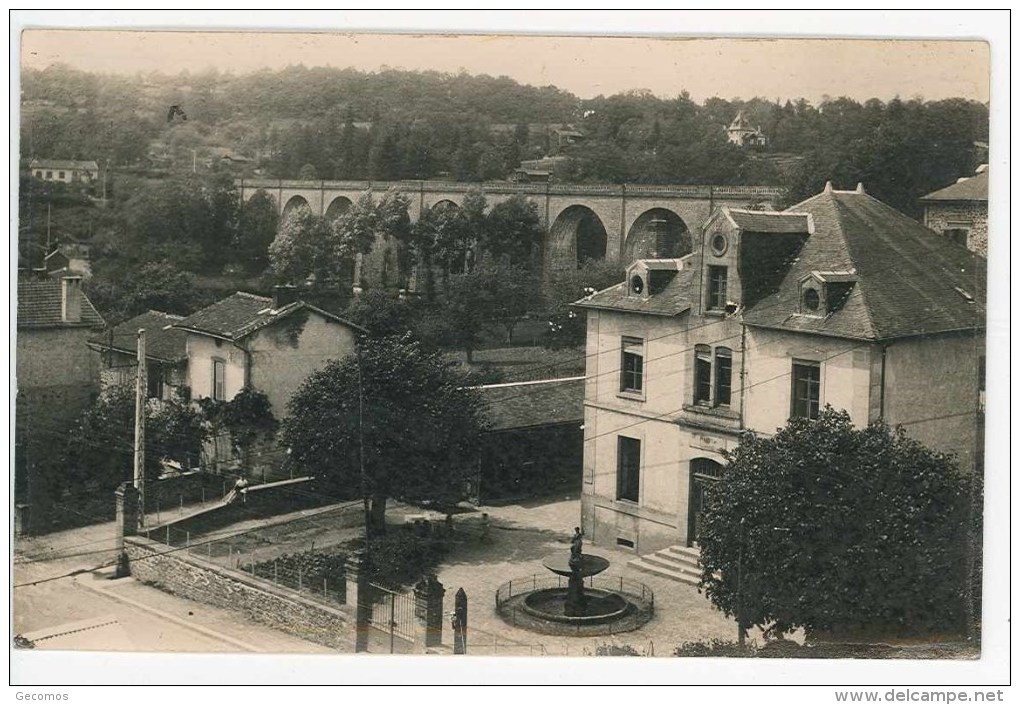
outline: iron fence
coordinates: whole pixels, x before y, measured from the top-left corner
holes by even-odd
[[[568,587],[569,577],[546,574],[534,574],[532,575],[513,579],[501,585],[496,591],[496,605],[497,611],[512,597],[546,589]],[[654,592],[641,582],[618,576],[599,576],[584,578],[584,585],[588,588],[612,591],[639,599],[654,609]]]
[[[371,606],[369,618],[370,626],[388,636],[390,654],[398,651],[395,640],[399,638],[406,642],[414,643],[417,638],[418,627],[415,610],[415,602],[413,594],[398,592],[371,582]]]

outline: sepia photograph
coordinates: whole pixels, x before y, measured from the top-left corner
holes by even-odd
[[[728,685],[744,666],[893,661],[925,666],[988,660],[983,636],[1008,629],[1004,533],[989,550],[987,518],[1005,532],[1007,484],[1008,279],[1009,220],[989,216],[989,183],[1008,184],[1008,126],[990,129],[1002,86],[992,87],[994,44],[978,34],[950,38],[917,25],[912,37],[839,37],[840,22],[815,23],[812,35],[724,30],[739,13],[717,13],[717,30],[684,33],[684,13],[666,13],[675,25],[619,32],[559,26],[455,31],[353,27],[314,16],[298,27],[246,26],[245,14],[220,12],[218,24],[178,26],[136,12],[124,26],[105,13],[77,26],[54,12],[12,24],[10,343],[11,681],[46,686],[43,651],[74,659],[100,655],[201,655],[235,669],[191,682],[262,682],[259,655],[341,657],[344,670],[426,661],[455,683],[481,663],[554,669],[566,659],[607,679],[641,661],[666,664],[673,682]],[[181,682],[98,668],[57,682]],[[986,378],[1000,407],[986,423]],[[986,669],[976,685],[1009,675]],[[990,601],[987,568],[1000,577]]]

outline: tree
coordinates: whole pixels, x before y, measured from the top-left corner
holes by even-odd
[[[816,420],[795,418],[769,439],[748,434],[731,454],[718,482],[708,487],[701,535],[702,584],[712,602],[727,614],[736,617],[742,629],[756,625],[778,635],[803,627],[810,634],[830,630],[881,630],[885,636],[957,628],[962,614],[962,569],[968,483],[949,456],[932,451],[880,422],[855,429],[847,412],[825,408]]]
[[[474,390],[465,388],[464,378],[439,351],[428,350],[408,336],[360,340],[358,355],[328,362],[325,367],[310,375],[289,402],[289,417],[284,421],[282,438],[292,457],[304,470],[343,492],[358,487],[368,507],[369,533],[384,533],[386,499],[396,497],[409,501],[455,501],[463,496],[464,482],[471,472],[484,424],[482,403]]]
[[[109,279],[98,274],[86,283],[88,296],[111,322],[124,320],[149,310],[156,310],[181,315],[191,314],[201,301],[195,286],[193,275],[181,269],[171,261],[163,260],[155,262],[147,262],[131,268],[119,279]]]
[[[134,388],[126,386],[117,386],[106,391],[85,411],[68,434],[65,446],[66,483],[81,488],[95,486],[112,490],[121,482],[132,479],[135,408]],[[146,407],[146,439],[145,476],[154,482],[162,472],[161,462],[163,458],[173,459],[184,465],[197,461],[206,432],[202,417],[190,404],[175,400],[165,400],[157,404],[149,403]]]
[[[557,349],[582,346],[585,342],[586,328],[586,315],[582,312],[577,312],[569,305],[590,294],[623,282],[625,278],[625,271],[621,265],[601,260],[587,260],[577,269],[569,269],[557,271],[552,274],[546,287],[545,314],[549,322],[548,335],[545,342],[546,348]]]
[[[327,275],[333,268],[333,253],[329,247],[334,231],[326,219],[315,215],[307,208],[294,208],[283,220],[278,233],[269,248],[268,254],[273,273],[280,282],[296,282],[305,280],[309,275],[315,274],[318,279]]]
[[[269,249],[275,239],[279,225],[279,219],[274,201],[266,191],[259,189],[241,208],[240,225],[234,238],[235,257],[250,273],[261,272],[269,263]]]
[[[544,233],[536,204],[519,194],[491,208],[480,236],[482,249],[495,260],[506,260],[509,264],[520,265],[530,264],[533,258],[537,257]]]
[[[537,278],[528,268],[521,266],[510,266],[490,264],[476,271],[479,278],[483,280],[486,293],[481,302],[484,306],[487,319],[502,328],[508,345],[512,344],[514,328],[531,312],[537,308],[540,299],[539,295],[540,289]]]
[[[301,168],[297,177],[301,180],[317,180],[318,178],[317,171],[315,165],[310,163],[306,163]]]

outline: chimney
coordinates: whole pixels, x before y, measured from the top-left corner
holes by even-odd
[[[69,276],[61,278],[61,318],[64,323],[77,323],[81,321],[81,310],[82,306],[81,297],[81,286],[82,278],[79,276]]]
[[[299,300],[298,291],[298,286],[288,284],[286,285],[275,285],[273,291],[273,309],[278,310],[286,306]]]

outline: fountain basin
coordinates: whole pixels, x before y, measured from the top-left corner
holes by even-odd
[[[583,579],[600,573],[606,570],[610,564],[608,560],[595,554],[582,554],[580,558],[579,573]],[[569,577],[572,573],[569,554],[556,553],[545,557],[542,562],[544,567],[557,575]]]
[[[560,623],[581,625],[590,624],[601,624],[621,619],[631,608],[631,603],[619,594],[602,589],[586,589],[585,615],[569,616],[565,614],[568,597],[568,588],[557,588],[539,589],[525,596],[522,607],[524,611],[534,617]]]

